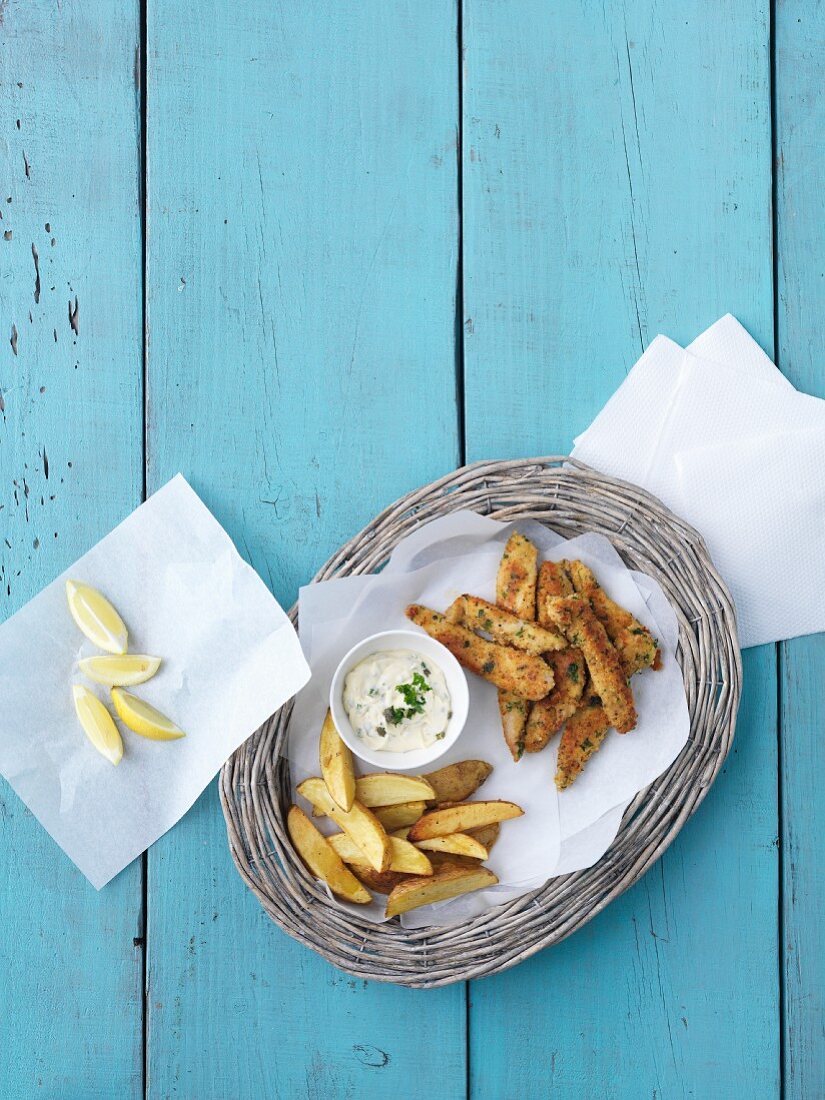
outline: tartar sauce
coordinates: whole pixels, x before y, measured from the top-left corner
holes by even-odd
[[[368,747],[378,750],[404,752],[427,747],[444,737],[451,712],[450,696],[443,672],[430,660],[411,650],[400,649],[375,652],[350,669],[344,682],[343,705],[355,733]]]

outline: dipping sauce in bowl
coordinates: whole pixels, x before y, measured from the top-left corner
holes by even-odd
[[[404,752],[427,748],[445,737],[449,721],[452,716],[451,699],[444,674],[435,662],[412,649],[390,649],[372,653],[361,660],[347,673],[343,690],[343,705],[355,735],[367,747],[377,751]]]
[[[469,710],[469,689],[466,674],[452,653],[439,642],[419,630],[389,630],[365,637],[348,651],[340,660],[329,687],[329,705],[334,723],[344,742],[360,760],[382,770],[419,773],[452,748],[463,731]]]

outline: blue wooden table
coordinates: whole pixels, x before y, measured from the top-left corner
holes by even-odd
[[[685,343],[725,311],[734,311],[797,386],[825,397],[825,313],[825,7],[813,0],[543,0],[1,0],[0,14],[0,615],[9,615],[177,471],[183,471],[285,606],[328,555],[390,500],[470,459],[565,452],[659,330]],[[744,700],[735,747],[715,788],[671,849],[643,880],[573,938],[496,978],[425,993],[353,981],[289,939],[268,921],[233,869],[214,784],[173,830],[98,895],[5,785],[0,788],[0,1098],[371,1098],[765,1098],[825,1096],[822,834],[825,826],[822,637],[747,652]]]

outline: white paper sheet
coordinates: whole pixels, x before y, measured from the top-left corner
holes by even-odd
[[[702,533],[736,603],[740,643],[743,648],[825,629],[825,593],[818,581],[825,513],[820,483],[822,434],[825,430],[825,401],[797,392],[740,324],[728,314],[697,338],[684,352],[664,337],[658,337],[591,425],[576,442],[573,456],[607,473],[630,480],[646,488]],[[794,559],[796,581],[792,587],[775,585],[779,565]]]
[[[686,744],[689,723],[681,675],[674,656],[678,635],[675,614],[656,583],[640,576],[638,585],[605,538],[590,535],[568,542],[540,523],[516,524],[552,560],[575,555],[590,564],[608,592],[656,632],[663,647],[664,670],[634,680],[641,715],[638,728],[623,738],[613,731],[576,784],[560,794],[554,789],[555,747],[514,764],[502,740],[495,689],[470,674],[471,710],[465,734],[439,764],[476,756],[494,763],[494,772],[478,796],[514,799],[526,809],[525,817],[505,824],[488,863],[501,879],[499,887],[404,915],[405,926],[416,927],[460,921],[539,886],[550,876],[591,865],[602,855],[614,837],[627,801],[665,769]],[[494,599],[495,576],[503,545],[515,525],[504,525],[470,512],[459,512],[422,526],[400,543],[383,572],[375,577],[353,577],[301,589],[300,633],[314,676],[299,696],[291,722],[289,753],[295,782],[318,772],[318,733],[326,708],[329,683],[339,658],[359,639],[377,630],[410,625],[402,612],[407,603],[416,600],[442,609],[463,590]],[[377,902],[365,916],[383,920],[383,904]]]
[[[101,887],[180,819],[233,751],[308,680],[309,670],[290,621],[252,568],[241,560],[230,539],[184,479],[178,475],[1,627],[0,635],[0,772],[96,889]],[[186,738],[168,743],[147,740],[123,728],[124,758],[116,768],[94,750],[77,721],[71,695],[72,681],[84,682],[108,703],[106,689],[83,680],[75,661],[96,651],[82,636],[69,613],[64,590],[66,578],[80,579],[105,593],[119,609],[130,632],[129,650],[162,657],[161,671],[150,681],[131,690],[166,713],[186,731]]]

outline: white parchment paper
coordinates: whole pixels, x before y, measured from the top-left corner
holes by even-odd
[[[0,771],[39,820],[95,887],[100,888],[180,819],[233,751],[306,682],[310,672],[289,619],[253,569],[241,559],[227,534],[181,476],[177,476],[0,628]],[[116,768],[94,750],[77,722],[71,695],[72,680],[83,681],[109,703],[107,690],[82,679],[76,660],[97,651],[84,639],[68,611],[64,582],[70,577],[90,584],[111,598],[129,627],[129,651],[161,656],[162,668],[152,680],[131,690],[163,711],[186,731],[185,739],[163,743],[145,739],[122,727],[125,757]]]
[[[507,526],[465,510],[421,526],[399,544],[381,575],[337,579],[300,590],[300,635],[314,675],[297,700],[290,727],[289,753],[294,783],[318,772],[318,735],[326,708],[330,681],[339,660],[353,644],[374,631],[411,626],[404,615],[405,604],[416,600],[442,610],[462,591],[494,599],[495,577],[504,543],[515,526],[535,542],[546,558],[579,557],[591,566],[608,593],[653,630],[662,646],[664,668],[633,679],[639,714],[638,728],[623,737],[613,731],[575,784],[563,793],[554,787],[556,745],[514,763],[502,739],[495,688],[469,674],[471,698],[469,722],[454,748],[435,766],[470,757],[484,758],[494,765],[494,772],[475,797],[513,799],[526,810],[523,818],[504,823],[488,864],[500,879],[498,887],[404,914],[403,923],[409,927],[458,922],[533,889],[554,875],[585,868],[598,860],[615,837],[624,809],[633,796],[669,766],[687,741],[689,721],[681,674],[674,655],[679,634],[675,614],[654,580],[629,571],[606,539],[592,534],[568,541],[536,522]],[[384,905],[380,899],[365,915],[382,921]]]

